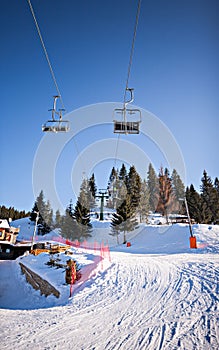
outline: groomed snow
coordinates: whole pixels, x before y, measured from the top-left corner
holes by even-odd
[[[122,235],[119,239],[120,244],[116,245],[115,237],[109,235],[109,225],[103,222],[104,228],[97,222],[95,236],[111,246],[110,255],[106,253],[104,261],[99,258],[105,254],[96,249],[95,239],[89,241],[91,249],[73,248],[73,256],[82,266],[82,278],[74,287],[73,296],[69,299],[69,286],[64,285],[64,272],[60,269],[48,268],[45,264],[49,254],[42,254],[37,257],[31,255],[12,261],[0,261],[0,287],[1,349],[41,349],[112,350],[116,349],[129,350],[141,349],[158,350],[171,349],[218,350],[219,343],[219,226],[194,225],[193,230],[198,242],[198,250],[189,249],[189,230],[187,225],[179,224],[170,226],[160,225],[141,225],[137,232],[126,235],[132,246],[122,245]],[[26,283],[19,267],[19,260],[49,280],[62,293],[59,299],[54,296],[45,297]],[[27,237],[27,231],[19,234]],[[24,222],[19,225],[25,230]]]

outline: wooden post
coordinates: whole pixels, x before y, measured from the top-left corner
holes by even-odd
[[[75,261],[74,261],[71,259],[70,258],[67,262],[66,273],[65,280],[66,278],[66,283],[69,284],[73,284],[76,278],[76,265]]]

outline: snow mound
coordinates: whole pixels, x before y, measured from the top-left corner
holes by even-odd
[[[13,221],[12,222],[12,226],[19,228],[20,228],[20,231],[17,237],[17,241],[31,241],[32,238],[34,233],[35,222],[32,221],[28,218],[24,218]],[[35,241],[44,240],[51,240],[56,237],[60,237],[59,229],[55,229],[45,235],[38,235],[36,231]]]

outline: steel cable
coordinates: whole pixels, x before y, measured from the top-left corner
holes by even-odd
[[[127,77],[126,82],[124,95],[124,99],[123,103],[125,104],[126,100],[126,93],[129,86],[129,81],[131,70],[133,58],[134,50],[135,43],[137,30],[139,19],[141,4],[141,0],[138,0],[137,11],[135,20],[135,24],[134,29],[132,43],[131,48],[129,61],[128,68]],[[117,161],[119,144],[120,138],[120,133],[117,138],[116,148],[115,155],[114,166],[116,166]]]

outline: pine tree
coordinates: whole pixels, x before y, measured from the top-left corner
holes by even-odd
[[[119,172],[119,180],[125,182],[126,182],[127,172],[126,168],[124,164],[125,163],[123,163],[121,168]]]
[[[72,241],[76,240],[81,241],[82,241],[90,236],[91,226],[88,222],[89,220],[89,217],[87,221],[86,218],[82,216],[79,217],[77,222],[76,218],[77,212],[76,214],[77,210],[81,215],[83,215],[83,207],[82,207],[80,202],[77,202],[75,208],[73,207],[72,200],[70,200],[70,202],[66,209],[65,214],[62,218],[61,232],[64,237]],[[80,218],[82,219],[80,222]]]
[[[214,187],[217,193],[217,200],[216,198],[217,204],[216,203],[217,208],[217,213],[216,217],[214,221],[215,221],[215,224],[219,224],[219,181],[217,177],[216,176],[214,183]]]
[[[185,187],[179,175],[175,169],[173,169],[172,176],[171,175],[172,185],[172,193],[174,197],[174,202],[173,209],[175,212],[179,212],[181,207],[181,201],[179,201],[185,197]]]
[[[137,211],[139,215],[140,219],[140,222],[147,222],[147,220],[149,212],[150,207],[149,204],[149,192],[148,187],[146,181],[147,180],[143,180],[143,181],[141,184],[140,199]]]
[[[139,204],[140,199],[141,183],[141,179],[134,166],[131,166],[128,174],[126,178],[126,182],[127,192],[130,196],[131,202],[131,206],[134,214]]]
[[[113,168],[112,168],[110,176],[109,175],[109,180],[108,184],[110,184],[114,182],[117,178],[118,176],[118,172],[113,165]]]
[[[73,218],[75,219],[76,227],[78,234],[79,238],[77,239],[81,240],[86,239],[91,236],[92,228],[92,226],[90,222],[90,213],[87,209],[87,208],[82,205],[80,201],[77,201],[74,212],[74,214]]]
[[[15,220],[16,220],[30,216],[30,212],[25,212],[24,210],[20,211],[13,208],[15,207],[11,207],[7,208],[7,207],[3,205],[1,206],[0,207],[0,219],[7,219],[11,218],[13,222]]]
[[[150,211],[155,212],[155,211],[157,207],[159,195],[159,188],[158,179],[154,169],[151,163],[150,163],[148,168],[147,177],[147,183],[149,195],[149,205]]]
[[[44,219],[47,225],[51,228],[52,228],[54,224],[53,219],[53,211],[50,204],[49,200],[47,200],[47,203],[46,201],[45,206]]]
[[[90,226],[90,213],[88,209],[82,205],[80,201],[77,201],[74,211],[73,217],[75,218],[77,222],[85,226]]]
[[[80,192],[76,205],[74,209],[73,217],[76,221],[78,225],[77,226],[78,230],[80,233],[81,238],[86,238],[90,236],[91,236],[91,229],[92,227],[90,223],[90,206],[89,208],[90,202],[90,192],[89,183],[87,179],[84,179],[80,188]]]
[[[95,198],[97,190],[97,187],[96,186],[94,173],[93,173],[89,180],[89,184],[90,196],[90,202],[89,206],[90,208],[94,208],[95,206]]]
[[[53,225],[57,228],[61,228],[63,224],[63,217],[60,212],[59,209],[56,211],[55,218],[55,225]]]
[[[0,218],[3,219],[9,219],[9,212],[7,208],[3,205],[1,207],[0,214]]]
[[[116,209],[116,213],[113,214],[111,226],[112,226],[113,233],[118,232],[123,232],[123,243],[126,243],[126,233],[131,231],[135,229],[137,225],[136,214],[137,209],[140,199],[141,179],[134,166],[131,166],[128,175],[123,163],[120,173],[119,177],[120,181],[120,186],[118,192],[119,200],[118,205]]]
[[[130,194],[127,194],[126,198],[122,203],[117,209],[116,213],[113,214],[111,225],[113,232],[113,233],[118,232],[118,234],[123,231],[123,242],[125,245],[126,241],[126,233],[131,231],[135,229],[137,226],[137,221],[135,217],[135,212],[133,212],[133,209],[131,205],[131,198]]]
[[[168,215],[172,208],[173,201],[172,186],[171,179],[169,175],[169,171],[166,167],[164,171],[162,166],[159,173],[159,196],[158,205],[156,211],[160,213],[164,216],[166,217],[166,220],[168,224]]]
[[[190,217],[196,221],[194,222],[201,223],[203,219],[202,208],[203,208],[202,203],[202,199],[198,192],[195,189],[192,183],[190,186],[191,187],[187,187],[186,192],[186,200],[187,200]],[[186,214],[186,211],[184,206],[184,214]]]
[[[201,195],[203,203],[203,210],[204,218],[203,216],[204,222],[205,223],[212,223],[218,220],[219,209],[219,205],[217,189],[214,186],[210,177],[207,173],[206,170],[204,170],[202,179],[201,180],[202,183],[200,187],[201,191]]]
[[[116,224],[116,221],[113,222],[115,223],[112,222],[111,225],[111,231],[110,235],[114,237],[116,237],[117,243],[118,245],[119,243],[119,236],[120,232],[119,228],[119,224]],[[114,217],[114,219],[115,221],[116,219],[116,217]]]
[[[37,216],[37,212],[39,212],[39,214],[38,225],[42,225],[41,226],[40,232],[43,234],[49,233],[51,231],[51,227],[49,226],[52,224],[52,220],[53,214],[48,200],[47,203],[45,203],[43,190],[41,190],[41,191],[35,202],[30,215],[30,219],[31,221],[35,221]]]
[[[9,218],[13,219],[12,218],[14,217],[15,213],[14,207],[9,207]]]
[[[37,202],[36,200],[30,214],[30,221],[35,221],[37,216],[37,212],[39,212],[38,205],[37,207]],[[41,219],[42,221],[42,218]]]
[[[126,199],[128,192],[127,194],[127,189],[126,182],[122,181],[124,180],[119,180],[117,192],[116,207],[115,207],[116,209],[122,205],[122,204]]]
[[[108,189],[109,197],[108,204],[107,202],[107,207],[110,208],[115,209],[116,207],[118,197],[119,181],[118,171],[113,167],[111,171],[111,173],[109,177],[108,185],[107,189]]]
[[[77,229],[76,221],[74,219],[71,210],[69,210],[69,205],[66,209],[65,214],[62,219],[61,232],[62,236],[70,240],[75,241],[73,240],[78,240],[80,239],[80,235]]]
[[[126,197],[127,192],[126,181],[127,173],[125,165],[123,164],[119,172],[118,168],[117,170],[113,167],[110,175],[109,178],[107,190],[108,190],[109,198],[107,205],[107,207],[115,209],[120,206],[123,201]]]
[[[72,201],[72,200],[71,198],[68,207],[67,205],[66,211],[68,212],[69,216],[73,218],[74,214],[74,209]]]
[[[214,182],[214,186],[218,194],[219,197],[219,182],[218,177],[216,177]]]

